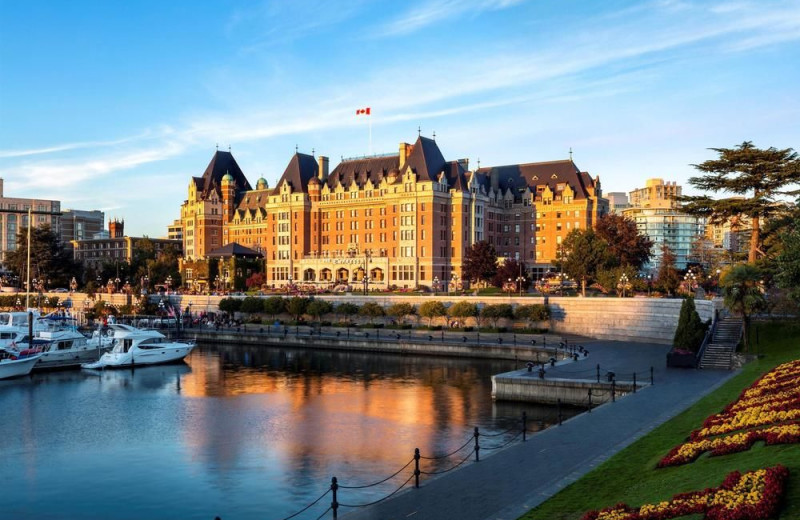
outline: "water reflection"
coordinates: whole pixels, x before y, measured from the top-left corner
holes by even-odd
[[[370,483],[396,471],[412,457],[415,446],[427,457],[452,451],[469,439],[475,425],[486,433],[498,433],[516,425],[524,409],[531,419],[531,429],[542,419],[553,420],[552,408],[491,402],[489,375],[514,369],[514,362],[506,362],[264,348],[200,346],[184,364],[98,372],[56,372],[0,383],[0,406],[9,411],[0,425],[0,433],[9,446],[0,462],[0,478],[19,479],[23,468],[20,499],[9,512],[11,517],[209,518],[216,514],[233,518],[283,517],[317,497],[335,474],[343,484]],[[349,493],[349,501],[357,503],[380,497],[398,485],[395,480],[384,487]],[[429,464],[429,472],[453,465],[452,459]],[[131,482],[140,483],[134,498],[128,490]],[[90,485],[92,497],[87,497],[81,486]],[[101,476],[103,486],[92,485]]]

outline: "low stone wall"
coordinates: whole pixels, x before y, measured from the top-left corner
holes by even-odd
[[[655,298],[575,297],[495,297],[432,295],[369,295],[350,294],[346,295],[324,295],[318,296],[335,304],[346,301],[360,305],[368,301],[378,303],[386,307],[399,302],[407,302],[416,306],[435,297],[447,305],[460,301],[469,301],[482,306],[491,304],[510,303],[515,306],[522,304],[549,303],[552,314],[550,330],[557,333],[581,335],[600,339],[647,342],[668,344],[672,342],[677,325],[682,299]],[[186,295],[170,295],[170,301],[184,309],[190,306],[193,312],[216,312],[222,296]],[[696,300],[695,305],[702,321],[706,321],[714,315],[714,310],[721,307],[721,301]],[[101,298],[113,304],[125,305],[126,294],[105,295]],[[73,297],[74,307],[80,309],[86,295],[77,294]]]
[[[279,333],[222,331],[218,332],[204,331],[200,329],[188,329],[183,332],[183,337],[216,344],[259,345],[274,347],[306,348],[399,354],[404,355],[426,355],[452,357],[463,357],[510,360],[525,362],[537,359],[537,353],[544,360],[554,357],[561,358],[565,352],[551,349],[533,348],[529,346],[496,345],[444,342],[438,340],[427,342],[399,340],[384,332],[382,338],[376,338],[375,331],[369,331],[370,336],[342,338],[303,334],[296,335],[291,332],[285,335]]]
[[[558,378],[548,379],[539,379],[535,368],[533,372],[517,371],[492,376],[492,398],[496,400],[519,401],[553,405],[559,402],[564,405],[583,407],[589,407],[589,390],[591,390],[591,407],[612,401],[612,387],[611,383],[586,380],[562,379]],[[619,398],[634,390],[632,382],[617,382],[614,386],[615,398]]]

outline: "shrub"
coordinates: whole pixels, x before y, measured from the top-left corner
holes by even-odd
[[[701,320],[696,310],[693,298],[689,297],[684,300],[681,308],[678,325],[675,334],[673,342],[673,348],[685,349],[696,353],[702,344],[706,331],[706,326]]]

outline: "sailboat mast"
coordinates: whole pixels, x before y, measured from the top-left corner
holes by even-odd
[[[30,269],[31,247],[31,209],[30,205],[28,209],[27,236],[27,270],[26,293],[26,309],[30,308],[29,302],[30,292]]]

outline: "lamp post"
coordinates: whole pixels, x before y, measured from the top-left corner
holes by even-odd
[[[71,293],[73,293],[77,290],[78,284],[75,277],[72,277],[72,278],[69,285]]]
[[[220,292],[220,288],[221,280],[219,275],[216,275],[214,280],[214,284],[216,292],[218,293]]]
[[[364,276],[363,282],[364,284],[364,295],[367,295],[368,292],[369,276]]]
[[[434,294],[435,296],[438,291],[439,284],[439,280],[438,276],[435,276],[433,280],[433,287]]]
[[[293,279],[291,275],[289,275],[288,277],[287,292],[287,296],[290,292],[293,281]]]
[[[718,296],[720,293],[720,277],[721,271],[718,267],[716,270],[716,290]]]
[[[648,274],[647,277],[648,293],[648,297],[652,296],[651,295],[652,281],[652,274]]]
[[[166,291],[169,296],[171,286],[173,281],[173,280],[170,274],[166,278],[165,282],[166,290]]]
[[[519,296],[521,297],[523,285],[527,278],[521,275],[516,278],[517,286],[518,284]]]
[[[115,292],[119,292],[119,287],[120,281],[119,277],[116,277],[114,281],[115,287]]]
[[[457,292],[458,290],[458,279],[459,279],[458,275],[452,273],[451,277],[451,281],[453,288],[453,292]]]
[[[628,288],[629,280],[626,273],[622,273],[620,277],[618,285],[618,289],[622,289],[622,296],[624,299],[626,289]]]
[[[148,293],[149,285],[149,275],[145,275],[141,277],[140,282],[140,291],[141,295],[145,295]]]

